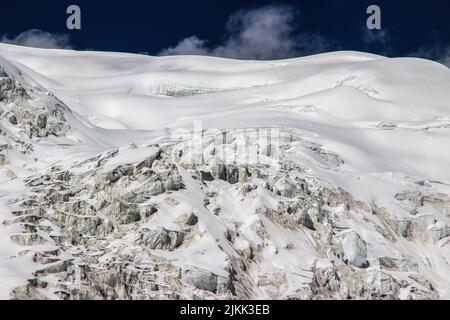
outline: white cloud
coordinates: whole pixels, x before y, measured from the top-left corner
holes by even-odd
[[[450,49],[449,49],[446,56],[443,57],[439,60],[438,61],[450,68]]]
[[[390,37],[386,30],[382,29],[378,30],[379,29],[370,30],[366,28],[363,36],[362,39],[364,43],[369,44],[375,43],[382,44],[386,44],[390,41]]]
[[[286,58],[322,52],[328,47],[327,42],[320,35],[302,33],[298,34],[294,34],[294,20],[298,18],[298,13],[294,8],[286,6],[266,6],[259,8],[246,11],[242,10],[230,16],[226,26],[226,30],[225,39],[222,44],[212,48],[207,45],[207,41],[201,39],[196,36],[191,36],[180,41],[176,46],[165,49],[160,52],[160,55],[191,54],[219,56],[222,57],[242,59],[254,59],[265,60]]]
[[[439,44],[435,44],[435,45],[427,47],[428,46],[423,46],[414,52],[410,54],[410,56],[424,58],[434,60],[450,68],[450,46],[444,46]]]
[[[371,49],[377,48],[377,51],[384,55],[389,55],[392,53],[391,42],[391,37],[389,33],[384,29],[377,29],[369,30],[368,28],[364,28],[363,34],[361,38],[362,41],[365,45],[365,50],[372,51]]]
[[[24,46],[42,48],[66,49],[70,49],[71,47],[69,36],[64,34],[56,34],[47,32],[37,29],[31,29],[21,33],[13,38],[9,38],[5,35],[1,36],[0,42]]]
[[[207,55],[209,51],[204,40],[199,39],[197,36],[191,36],[182,40],[174,47],[168,48],[161,51],[160,55],[175,55],[179,54],[194,55]]]

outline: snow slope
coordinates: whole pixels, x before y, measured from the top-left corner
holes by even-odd
[[[450,172],[446,169],[450,158],[450,151],[445,148],[448,137],[445,129],[450,123],[450,73],[445,66],[425,60],[410,58],[389,59],[374,55],[351,52],[339,52],[282,61],[240,61],[196,56],[154,57],[113,53],[80,52],[34,49],[1,45],[1,54],[46,88],[53,92],[76,112],[100,127],[115,129],[150,130],[184,128],[193,129],[193,120],[203,120],[203,128],[239,128],[253,126],[282,126],[301,129],[316,134],[320,142],[349,161],[348,168],[358,174],[399,171],[407,175],[450,181]],[[173,98],[165,96],[165,92],[195,89],[211,91],[215,93]],[[397,130],[379,130],[384,123]]]
[[[283,128],[301,136],[301,142],[290,145],[291,161],[307,169],[309,177],[325,180],[350,193],[355,199],[384,208],[396,219],[409,218],[411,209],[396,199],[396,195],[407,190],[416,190],[418,182],[429,184],[433,194],[450,194],[450,69],[435,62],[412,58],[390,58],[358,52],[337,52],[280,61],[243,61],[197,56],[154,57],[121,53],[108,53],[39,49],[0,44],[0,65],[24,77],[24,83],[45,95],[51,92],[73,112],[68,118],[72,128],[63,138],[34,141],[36,163],[9,161],[9,166],[22,179],[54,164],[69,166],[89,157],[134,143],[140,145],[164,141],[184,130],[192,131],[199,120],[203,129]],[[450,297],[449,245],[445,243],[446,236],[436,245],[398,241],[393,247],[414,257],[418,261],[429,261],[423,270],[437,283],[442,297]],[[293,258],[306,268],[321,255],[314,251],[308,235],[285,234],[276,224],[260,216],[277,248],[291,241],[306,251],[272,258],[282,270],[289,270]],[[199,216],[208,232],[217,240],[224,236],[219,222],[199,209]],[[178,167],[188,190],[192,195],[193,206],[199,207],[204,196],[182,167]],[[224,263],[221,252],[206,244],[216,258],[218,265],[212,265],[192,254],[192,264],[202,265],[218,274]],[[426,209],[418,214],[430,214],[446,228],[450,228],[449,208],[444,205],[441,209]],[[0,279],[11,279],[7,259],[12,253],[0,249]],[[377,237],[373,232],[365,229],[363,221],[349,223],[349,227],[359,231],[368,244]],[[9,179],[5,175],[0,191],[2,207],[13,194],[4,187]],[[242,207],[228,207],[224,202],[224,211],[244,212],[251,207],[255,209],[261,204],[247,203]],[[222,238],[221,249],[231,257],[235,249]],[[142,159],[142,150],[124,154],[126,159]],[[1,128],[15,132],[8,119],[1,119]],[[1,243],[7,242],[8,229],[0,227]],[[381,249],[369,245],[369,255],[378,256]],[[309,148],[309,144],[320,146],[322,155]],[[241,216],[243,224],[253,222],[253,213],[249,213],[248,222]],[[171,226],[170,220],[150,223]],[[8,287],[0,293],[3,298],[12,287]],[[189,201],[181,194],[179,202]],[[163,255],[173,256],[172,252]]]

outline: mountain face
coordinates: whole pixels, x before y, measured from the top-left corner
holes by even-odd
[[[155,57],[126,54],[34,49],[0,44],[0,299],[450,299],[450,285],[450,70],[434,62],[410,58],[390,58],[354,52],[339,52],[282,61],[242,61],[195,56]]]

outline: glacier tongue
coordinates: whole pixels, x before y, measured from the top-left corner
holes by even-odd
[[[450,138],[450,73],[447,67],[424,60],[404,58],[393,59],[353,52],[341,52],[281,61],[242,61],[202,57],[151,57],[124,54],[32,49],[0,44],[0,284],[0,298],[31,299],[179,299],[202,298],[248,299],[450,299],[450,179],[448,142]]]

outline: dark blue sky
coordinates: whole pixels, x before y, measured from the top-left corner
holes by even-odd
[[[52,1],[31,1],[15,0],[1,3],[0,36],[12,39],[28,29],[39,29],[46,32],[68,34],[72,48],[83,50],[87,49],[113,51],[158,53],[165,48],[174,46],[182,39],[195,35],[200,39],[207,40],[207,46],[214,47],[223,43],[226,33],[226,24],[230,16],[240,10],[250,10],[266,5],[284,5],[296,12],[295,19],[290,22],[294,35],[298,33],[317,35],[327,46],[315,48],[311,51],[351,50],[366,51],[394,56],[408,55],[414,53],[436,59],[450,49],[450,1],[444,0],[410,1],[400,0],[376,1],[356,0],[301,0],[293,1],[233,0],[143,1],[134,0],[120,1],[68,1],[64,0]],[[365,12],[369,4],[378,4],[382,11],[382,27],[385,33],[382,41],[369,41],[365,40],[367,30],[365,24],[368,16]],[[71,4],[80,5],[82,12],[82,30],[72,32],[66,28],[66,7]]]

